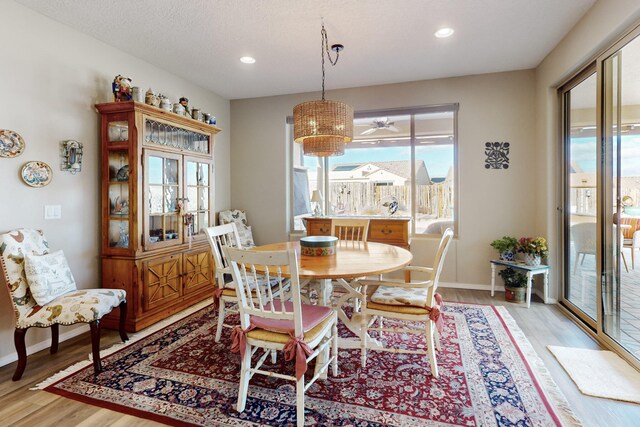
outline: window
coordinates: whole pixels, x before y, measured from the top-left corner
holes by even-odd
[[[295,178],[294,186],[304,186],[306,191],[293,191],[293,206],[305,206],[303,199],[318,190],[322,196],[323,213],[333,216],[380,216],[389,215],[389,210],[398,206],[394,216],[407,216],[412,218],[412,234],[440,234],[444,228],[455,225],[456,210],[457,104],[386,111],[357,112],[354,119],[354,140],[347,144],[344,155],[325,158],[303,156],[301,145],[293,142],[293,166],[295,170],[307,172]],[[304,212],[293,210],[293,230],[304,230],[301,218],[311,214],[311,210]],[[306,183],[299,182],[306,179]]]

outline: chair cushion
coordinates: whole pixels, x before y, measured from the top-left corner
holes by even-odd
[[[265,329],[257,328],[247,332],[247,338],[252,339],[271,342],[281,344],[286,344],[291,340],[291,336],[285,332],[277,332]],[[310,330],[305,332],[303,340],[306,342],[312,342],[322,333],[326,330],[327,326],[332,322],[334,316],[329,316],[323,320],[313,328]]]
[[[66,293],[76,290],[76,284],[66,259],[62,250],[42,255],[29,254],[25,254],[25,273],[31,293],[36,302],[41,306]]]
[[[19,320],[17,327],[22,328],[26,328],[35,326],[40,327],[45,327],[55,324],[60,324],[67,325],[85,322],[89,322],[100,319],[114,308],[120,305],[122,301],[126,300],[126,291],[118,289],[85,289],[70,292],[58,297],[45,305],[33,307],[32,311]]]
[[[332,314],[334,310],[330,307],[307,304],[301,304],[302,314],[302,328],[304,333],[308,332]],[[257,316],[251,316],[251,323],[258,328],[264,329],[269,331],[287,333],[295,330],[294,321],[287,319],[270,319]],[[285,311],[293,313],[293,303],[289,301],[284,303]],[[279,300],[273,300],[273,306],[276,311],[281,311],[282,305]],[[271,304],[265,304],[265,310],[271,310]]]
[[[373,302],[367,302],[367,310],[376,310],[402,314],[425,315],[430,315],[430,310],[423,307],[418,307],[407,305],[400,305],[380,304]]]
[[[387,286],[379,286],[371,296],[370,301],[381,304],[403,306],[410,306],[423,308],[429,306],[427,302],[428,294],[428,288],[411,288]]]
[[[249,287],[252,291],[255,290],[256,286],[252,276],[247,275],[247,280],[249,283]],[[234,281],[225,281],[224,288],[227,289],[235,289],[236,285]],[[278,286],[279,282],[278,278],[271,278],[270,284],[272,288]],[[266,276],[261,275],[257,275],[258,281],[264,281]],[[283,279],[283,286],[288,283],[288,279]],[[263,287],[261,290],[265,288]]]

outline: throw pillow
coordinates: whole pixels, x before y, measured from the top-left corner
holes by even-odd
[[[43,255],[39,255],[25,254],[25,273],[31,293],[38,305],[43,306],[58,297],[69,292],[77,290],[76,284],[68,265],[67,261],[62,250]]]
[[[241,223],[245,225],[247,224],[246,214],[244,210],[234,209],[236,210],[228,210],[219,212],[219,223],[222,225],[229,223],[235,222],[236,224]]]
[[[243,249],[251,248],[255,246],[254,240],[252,234],[252,227],[246,225],[242,223],[236,223],[240,240],[241,245]]]

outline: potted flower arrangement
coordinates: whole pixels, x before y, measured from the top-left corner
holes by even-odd
[[[524,260],[525,264],[533,266],[540,265],[542,258],[546,258],[548,254],[548,248],[546,239],[542,237],[523,237],[518,240],[516,248],[517,252],[524,254]]]
[[[518,241],[515,237],[507,236],[503,236],[503,238],[495,240],[489,245],[498,251],[500,255],[500,259],[507,261],[514,261],[514,253],[517,247]]]
[[[504,282],[505,288],[505,301],[516,303],[521,303],[525,301],[527,281],[527,275],[518,272],[509,266],[508,268],[502,270],[498,273]]]

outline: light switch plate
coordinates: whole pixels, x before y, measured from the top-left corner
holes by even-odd
[[[44,208],[44,219],[61,219],[61,205],[45,205]]]

